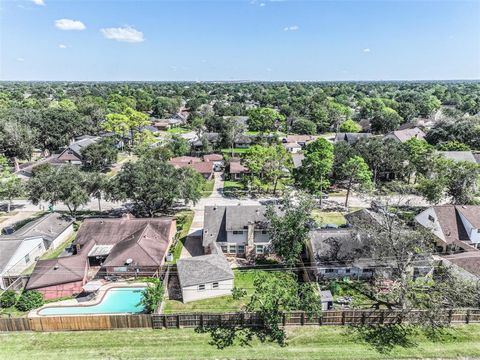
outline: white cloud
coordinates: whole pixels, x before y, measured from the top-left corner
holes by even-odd
[[[368,53],[372,51],[371,50],[370,48],[364,48],[363,51],[364,53]]]
[[[59,44],[58,47],[62,49],[66,49],[67,47],[67,45],[61,44]]]
[[[126,42],[133,43],[143,42],[144,40],[143,32],[137,30],[129,26],[124,27],[114,28],[110,28],[100,29],[105,38],[114,40],[122,42]]]
[[[30,0],[35,4],[41,6],[45,6],[45,4],[44,0]]]
[[[55,25],[58,29],[63,30],[84,30],[87,28],[86,27],[81,21],[68,19],[60,19],[55,21]]]
[[[20,57],[19,58],[18,56],[17,61],[22,62],[26,61],[25,60],[24,58]]]
[[[299,26],[298,25],[294,25],[292,26],[288,26],[283,29],[285,31],[295,31],[299,30]]]
[[[260,5],[258,6],[263,7],[267,5],[264,3],[260,3]]]

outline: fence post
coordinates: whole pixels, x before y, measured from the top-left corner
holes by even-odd
[[[380,323],[383,324],[384,322],[384,310],[379,310],[381,311],[380,314]]]
[[[366,321],[366,315],[364,311],[362,311],[361,316],[361,321],[362,325],[365,325]]]
[[[200,316],[200,327],[202,327],[203,329],[204,324],[204,320],[203,313],[201,313]]]
[[[285,326],[286,326],[286,314],[284,311],[282,314],[282,325]]]
[[[305,320],[305,313],[303,310],[301,313],[301,326],[304,326]]]
[[[163,321],[165,329],[168,329],[168,325],[167,318],[164,314],[163,317]]]
[[[345,311],[342,311],[342,325],[345,325],[345,320],[346,314],[345,316]]]
[[[466,318],[465,320],[466,324],[469,324],[470,320],[470,309],[468,309],[466,314]]]
[[[448,323],[451,324],[453,315],[453,309],[450,309],[448,313]]]
[[[320,326],[323,324],[323,311],[316,317],[318,317],[318,321]]]
[[[180,314],[177,314],[176,318],[177,328],[180,328]]]

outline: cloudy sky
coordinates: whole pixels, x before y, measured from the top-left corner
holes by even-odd
[[[348,1],[250,0],[184,1],[140,0],[3,0],[0,5],[0,80],[359,80],[480,79],[480,1],[406,0]]]

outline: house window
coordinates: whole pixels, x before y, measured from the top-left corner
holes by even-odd
[[[477,233],[480,233],[480,229],[477,229]]]
[[[364,273],[372,273],[373,271],[373,269],[367,268],[366,268],[361,271]]]
[[[348,274],[350,274],[351,270],[352,269],[345,269],[345,273]]]
[[[325,269],[325,273],[333,273],[336,271],[333,269]]]
[[[262,245],[256,245],[256,254],[264,254],[264,246]]]
[[[243,235],[244,232],[242,231],[233,231],[233,234],[236,235]]]
[[[30,262],[30,258],[29,254],[27,254],[24,259],[25,259],[25,262],[28,263]]]
[[[240,254],[244,254],[245,252],[245,246],[243,245],[238,245],[238,251],[236,251]]]
[[[218,282],[214,282],[213,284],[212,282],[212,288],[214,289],[218,289],[219,285],[219,283]]]
[[[222,245],[221,248],[223,253],[227,253],[228,251],[228,246],[226,245]]]
[[[428,220],[432,222],[435,222],[435,218],[431,215],[428,215]]]
[[[198,285],[198,290],[201,291],[205,290],[205,284],[200,284],[202,285]]]
[[[231,254],[235,254],[236,252],[236,246],[234,243],[233,245],[229,245],[229,253]]]
[[[266,235],[264,234],[268,234],[268,231],[267,230],[263,230],[262,229],[261,234]]]

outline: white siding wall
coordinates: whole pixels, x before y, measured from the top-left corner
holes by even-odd
[[[227,242],[230,243],[242,244],[246,244],[247,240],[247,229],[243,229],[243,234],[233,234],[233,231],[227,231]]]
[[[219,285],[217,289],[212,289],[212,283],[205,284],[205,290],[198,290],[198,286],[194,286],[182,287],[182,297],[184,303],[221,296],[231,295],[231,291],[234,285],[234,279],[219,281]]]
[[[435,236],[436,236],[445,242],[445,238],[440,226],[438,219],[435,212],[433,208],[429,208],[419,214],[415,217],[416,221],[425,227],[431,229]],[[434,219],[434,223],[429,219],[430,217]]]
[[[480,233],[479,233],[477,228],[474,228],[472,224],[459,212],[460,216],[460,217],[465,228],[471,241],[475,243],[480,243]]]
[[[35,258],[40,256],[44,254],[46,250],[44,244],[43,239],[40,237],[23,241],[4,269],[2,275],[18,275],[35,262]],[[24,261],[27,254],[29,255],[29,262]]]
[[[271,240],[270,239],[268,232],[266,233],[268,234],[262,234],[262,231],[260,230],[255,230],[255,235],[254,242],[257,243],[267,243]]]
[[[69,238],[73,233],[73,224],[72,224],[62,232],[51,244],[48,250],[51,250],[56,248],[59,246]]]

